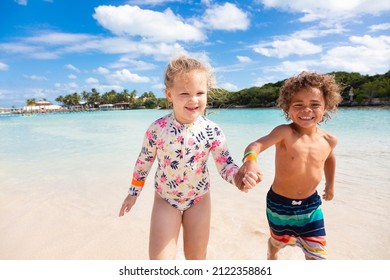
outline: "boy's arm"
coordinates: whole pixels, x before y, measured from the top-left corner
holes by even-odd
[[[289,127],[286,125],[280,125],[272,130],[268,135],[264,136],[249,144],[246,148],[244,152],[243,164],[237,173],[235,177],[235,181],[236,185],[239,189],[243,189],[245,184],[243,180],[245,176],[248,172],[251,172],[258,175],[259,179],[259,183],[262,179],[262,173],[256,160],[258,155],[263,151],[267,149],[271,146],[282,141],[286,132],[288,131]],[[254,159],[252,155],[257,155]]]
[[[336,164],[336,158],[334,152],[332,151],[326,160],[324,164],[324,170],[325,180],[326,180],[324,192],[323,197],[324,200],[329,201],[333,199],[334,195],[334,183]]]
[[[326,140],[329,144],[332,149],[326,160],[324,164],[324,173],[326,182],[325,183],[325,187],[323,197],[324,200],[328,201],[333,199],[334,195],[334,183],[335,177],[336,161],[336,157],[334,153],[334,148],[336,147],[338,140],[336,136],[329,133],[327,133],[325,137]]]

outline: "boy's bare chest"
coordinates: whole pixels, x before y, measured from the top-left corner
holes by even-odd
[[[330,147],[328,143],[324,140],[320,138],[311,139],[307,138],[297,138],[290,141],[286,141],[283,148],[281,152],[284,156],[286,160],[294,161],[297,163],[312,163],[310,164],[320,163],[326,160],[330,152]]]

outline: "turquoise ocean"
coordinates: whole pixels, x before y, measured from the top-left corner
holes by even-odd
[[[0,115],[0,133],[1,137],[0,156],[1,187],[24,188],[30,185],[44,184],[45,181],[56,182],[55,188],[59,188],[71,180],[84,177],[100,179],[104,170],[108,176],[113,173],[117,176],[129,176],[131,171],[127,169],[133,162],[139,151],[143,136],[149,124],[155,119],[168,113],[166,110],[133,110],[129,111],[106,111],[83,113],[61,113],[26,115]],[[341,109],[326,123],[319,126],[338,136],[339,142],[336,151],[339,168],[337,173],[354,185],[385,190],[389,189],[390,177],[390,110],[382,109]],[[226,109],[208,111],[208,117],[220,125],[227,136],[229,147],[239,165],[243,151],[248,143],[271,131],[274,126],[286,122],[279,109]],[[128,174],[123,174],[120,170],[126,170]]]
[[[18,251],[22,258],[33,258],[34,252],[24,255],[16,249],[15,237],[7,233],[14,226],[12,222],[4,222],[12,214],[11,209],[22,202],[26,212],[34,211],[30,198],[41,204],[57,201],[56,197],[62,197],[60,208],[67,209],[76,208],[95,217],[115,216],[126,193],[135,160],[139,152],[145,131],[151,122],[169,112],[168,110],[127,110],[125,111],[107,111],[76,113],[56,113],[25,115],[0,115],[0,247],[7,247],[8,251],[0,252],[0,259],[18,258]],[[382,242],[388,246],[389,242],[390,222],[385,217],[390,210],[390,110],[378,108],[340,108],[327,123],[320,124],[321,128],[334,134],[340,139],[335,151],[337,159],[335,200],[324,206],[325,210],[334,207],[338,209],[337,217],[328,217],[329,230],[351,223],[343,236],[333,238],[332,243],[347,242],[350,238],[356,241],[350,252],[339,252],[336,258],[371,259],[390,258],[390,253],[378,248],[378,253],[372,252],[372,248],[380,247]],[[273,127],[287,122],[279,109],[231,109],[209,110],[207,116],[221,126],[227,138],[229,148],[235,161],[240,165],[243,152],[247,144],[271,131]],[[260,156],[258,161],[264,173],[264,180],[258,187],[267,190],[273,178],[273,147]],[[55,258],[90,258],[86,255],[50,254]],[[42,252],[35,254],[36,258],[50,258]],[[264,204],[263,192],[257,198],[259,204]],[[210,157],[209,167],[213,170],[215,166]],[[21,199],[26,193],[30,194],[29,198]],[[356,232],[357,236],[349,236],[351,232]],[[117,258],[113,255],[106,258]],[[147,180],[152,181],[153,175]],[[18,217],[14,218],[16,224]],[[374,234],[369,230],[375,230]]]

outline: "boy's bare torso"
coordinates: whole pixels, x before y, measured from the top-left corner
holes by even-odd
[[[273,191],[288,198],[299,199],[307,198],[314,193],[323,176],[325,161],[333,150],[335,138],[330,134],[317,128],[312,131],[306,131],[302,132],[295,130],[294,125],[285,125],[282,129],[283,140],[275,144],[276,149],[275,160],[275,177],[272,185]]]

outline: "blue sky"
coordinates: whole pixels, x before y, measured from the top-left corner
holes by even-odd
[[[305,70],[327,73],[334,71],[357,72],[370,75],[386,73],[390,68],[390,0],[295,0],[200,1],[182,0],[114,0],[110,1],[92,0],[1,0],[0,5],[0,107],[23,107],[27,99],[46,99],[54,103],[57,96],[96,89],[102,94],[113,89],[119,92],[125,89],[129,91],[136,90],[139,95],[147,91],[153,91],[157,97],[163,97],[163,75],[166,64],[171,57],[180,53],[187,53],[211,64],[214,69],[218,86],[231,91],[262,85],[269,82],[276,82]]]

